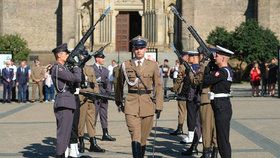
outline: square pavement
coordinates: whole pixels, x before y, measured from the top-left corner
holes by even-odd
[[[41,158],[54,157],[55,153],[56,124],[53,112],[53,103],[28,103],[24,104],[12,103],[10,104],[0,104],[0,139],[0,157],[16,158],[19,157],[39,157]],[[231,132],[230,139],[232,147],[232,158],[275,158],[280,157],[280,137],[279,133],[280,129],[279,123],[280,119],[280,99],[276,98],[262,97],[257,98],[249,97],[232,97],[233,115],[231,125]],[[155,145],[155,153],[156,157],[182,157],[180,154],[183,148],[189,147],[180,144],[181,137],[171,136],[167,134],[177,127],[177,105],[176,101],[173,101],[164,103],[164,110],[161,117],[158,122]],[[103,158],[118,157],[127,158],[131,157],[130,137],[125,122],[124,115],[118,112],[116,107],[113,102],[109,102],[109,133],[118,140],[115,142],[109,142],[98,140],[98,143],[101,147],[106,149],[106,153],[91,153],[86,150],[85,154],[90,156]],[[154,143],[154,131],[153,129],[151,135],[147,142],[147,146],[146,157],[152,158],[152,146]],[[102,131],[98,121],[96,130],[97,134],[97,138],[101,139]],[[201,157],[202,146],[200,143],[199,148],[199,154],[193,157]],[[85,144],[86,148],[89,148],[89,143],[86,139]],[[186,133],[186,122],[183,129]]]

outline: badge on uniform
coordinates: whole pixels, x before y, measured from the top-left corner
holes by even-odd
[[[221,74],[217,71],[216,73],[215,73],[216,78],[217,77]]]

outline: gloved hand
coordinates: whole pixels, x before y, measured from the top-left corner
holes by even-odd
[[[124,106],[122,102],[120,101],[115,101],[116,106],[117,105],[119,113],[120,112],[122,112],[120,111],[124,112]]]
[[[156,119],[159,119],[160,118],[161,110],[156,109],[155,111],[156,117]]]

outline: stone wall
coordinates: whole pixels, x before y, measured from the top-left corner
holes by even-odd
[[[48,1],[40,0],[1,0],[2,16],[2,23],[0,23],[1,29],[0,34],[12,34],[16,33],[21,35],[25,39],[27,40],[29,48],[33,51],[45,51],[50,50],[56,46],[57,34],[57,25],[56,21],[57,17],[56,14],[59,2],[58,0],[46,0]],[[70,39],[75,37],[75,14],[76,16],[75,7],[75,1],[63,0],[63,25],[62,23],[63,29],[63,37],[62,41],[67,43]]]

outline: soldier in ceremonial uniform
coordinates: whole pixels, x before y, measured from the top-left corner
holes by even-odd
[[[180,64],[179,69],[179,71],[177,79],[176,79],[172,89],[179,97],[180,95],[180,100],[178,100],[178,125],[176,130],[169,134],[172,135],[179,135],[183,134],[183,125],[187,115],[187,111],[186,92],[187,92],[186,87],[189,85],[184,85],[188,83],[183,81],[186,76],[186,69],[184,65],[182,64]],[[188,62],[188,53],[183,51],[182,54],[182,59],[186,62]]]
[[[76,103],[74,94],[70,90],[70,83],[74,83],[81,82],[81,69],[78,67],[74,67],[72,72],[67,69],[64,65],[68,57],[70,52],[69,53],[66,43],[60,45],[56,48],[52,50],[55,56],[57,63],[53,66],[51,74],[57,92],[54,105],[54,111],[56,119],[57,127],[57,135],[56,152],[57,158],[64,158],[66,150],[70,142],[70,138],[73,121],[74,111],[76,108]]]
[[[134,59],[126,61],[121,65],[119,75],[117,76],[116,95],[115,93],[116,105],[120,108],[124,110],[125,116],[127,126],[131,136],[131,140],[132,152],[134,158],[143,158],[145,154],[146,145],[146,141],[149,135],[153,125],[153,117],[156,112],[157,118],[159,118],[163,107],[163,102],[162,85],[160,79],[160,75],[158,66],[156,62],[144,59],[144,55],[147,49],[146,50],[147,40],[140,36],[138,36],[132,39],[133,51],[135,55]],[[123,96],[124,82],[127,82],[128,86],[128,93],[123,107],[122,100],[123,102]],[[156,97],[153,100],[152,97]]]
[[[112,89],[111,86],[109,78],[109,70],[103,66],[103,65],[105,61],[105,56],[103,52],[104,51],[98,51],[100,52],[95,53],[94,58],[95,58],[95,62],[93,66],[94,71],[95,73],[96,79],[99,89],[99,93],[105,95],[110,95]],[[99,99],[95,101],[96,119],[99,113],[100,117],[100,120],[103,132],[102,141],[116,141],[116,138],[113,138],[108,132],[108,100],[106,99]]]
[[[219,69],[210,74],[205,75],[204,80],[204,85],[211,85],[211,89],[210,96],[211,103],[214,113],[215,122],[219,152],[222,158],[231,158],[231,146],[229,141],[230,127],[230,122],[232,115],[232,106],[230,100],[230,89],[233,77],[233,73],[231,69],[228,65],[228,61],[230,56],[234,54],[233,52],[220,46],[216,46],[214,55],[215,62]]]
[[[78,132],[80,145],[80,150],[79,150],[82,154],[84,151],[84,133],[85,127],[86,125],[88,136],[89,134],[90,140],[90,146],[89,151],[92,152],[104,152],[106,151],[97,145],[97,141],[95,137],[95,128],[96,124],[95,109],[94,101],[88,99],[81,95],[80,96],[81,105],[80,110],[80,115]],[[90,92],[99,93],[99,88],[96,79],[95,73],[92,65],[86,65],[83,70],[84,75],[85,79],[85,83],[86,87],[82,88],[79,92]]]

